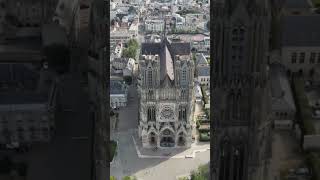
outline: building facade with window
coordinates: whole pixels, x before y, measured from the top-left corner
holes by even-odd
[[[41,77],[42,73],[38,73],[36,70],[32,70],[32,63],[0,63],[0,140],[0,144],[5,145],[8,147],[13,145],[17,147],[25,145],[30,145],[36,142],[49,142],[54,134],[54,114],[56,94],[56,84],[52,83],[52,79],[50,82],[45,78]]]
[[[197,78],[199,83],[204,86],[209,87],[210,87],[210,67],[208,66],[204,66],[206,67],[197,67]]]
[[[145,23],[145,31],[148,32],[163,32],[164,30],[164,22],[165,24],[164,20],[158,19],[149,19],[151,20],[146,20]]]
[[[320,21],[320,15],[308,15],[302,16],[287,16],[283,18],[283,28],[281,54],[281,63],[286,66],[289,74],[296,73],[307,76],[313,73],[315,65],[320,64],[320,26],[318,22]]]
[[[140,102],[139,113],[139,134],[142,140],[143,147],[149,148],[154,147],[190,147],[192,140],[192,132],[191,123],[193,115],[193,99],[194,91],[193,86],[194,64],[191,55],[191,50],[190,43],[177,43],[169,42],[165,36],[161,43],[143,43],[142,48],[140,64],[139,81]]]

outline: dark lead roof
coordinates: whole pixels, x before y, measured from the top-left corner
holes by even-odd
[[[163,38],[165,39],[160,43],[142,43],[141,48],[141,54],[144,55],[157,55],[157,53],[160,57],[160,68],[161,80],[164,80],[167,75],[172,82],[174,79],[174,57],[177,55],[189,55],[191,50],[191,46],[190,43],[170,43],[167,38]]]
[[[283,17],[282,38],[282,46],[319,46],[320,44],[320,16],[318,15],[310,15],[308,16],[289,16]]]

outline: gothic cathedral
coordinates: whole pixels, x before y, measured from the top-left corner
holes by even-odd
[[[193,87],[194,63],[192,59],[190,43],[171,42],[164,36],[162,43],[143,43],[141,49],[141,57],[139,63],[139,91],[140,95],[139,120],[139,135],[142,140],[143,147],[147,148],[156,147],[162,148],[169,147],[190,147],[192,140],[192,133],[191,122],[193,115]]]
[[[267,176],[269,169],[269,159],[271,155],[271,122],[268,114],[270,105],[269,100],[268,81],[267,77],[268,71],[269,34],[270,32],[270,5],[268,0],[218,0],[213,2],[213,14],[214,42],[213,40],[214,65],[212,69],[212,110],[213,117],[211,127],[213,137],[211,140],[211,179],[216,180],[264,180]]]

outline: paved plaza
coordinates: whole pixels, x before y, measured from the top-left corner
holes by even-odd
[[[122,179],[126,175],[135,176],[140,180],[176,180],[178,176],[189,174],[192,170],[196,170],[201,165],[209,163],[210,159],[209,143],[203,143],[195,141],[190,149],[158,149],[155,151],[151,149],[143,149],[141,146],[141,142],[137,134],[138,120],[138,98],[136,88],[135,86],[130,86],[129,91],[129,99],[128,106],[118,110],[119,114],[119,118],[118,129],[111,132],[111,139],[116,140],[118,143],[117,153],[111,165],[110,171],[112,176],[114,176],[118,179]],[[196,107],[196,111],[201,108]]]

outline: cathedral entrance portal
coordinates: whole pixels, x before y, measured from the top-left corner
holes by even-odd
[[[155,133],[153,132],[151,132],[149,136],[149,142],[151,146],[157,146],[157,142]]]
[[[181,133],[183,132],[179,133],[178,144],[178,146],[185,146],[185,138],[183,133]]]
[[[174,147],[175,143],[174,139],[174,135],[169,129],[165,129],[167,130],[164,130],[161,137],[160,146],[163,147]]]

